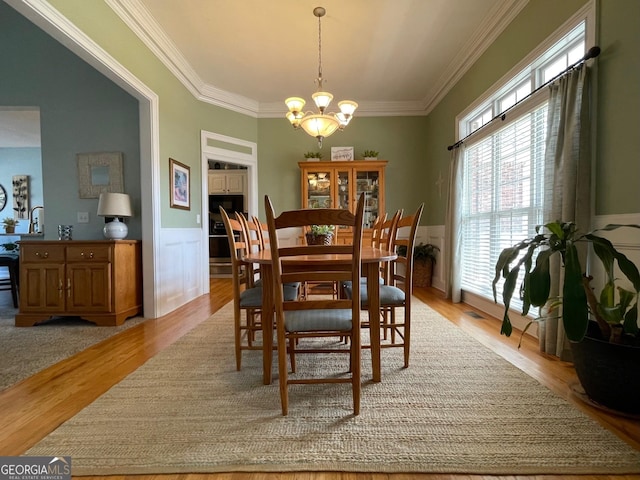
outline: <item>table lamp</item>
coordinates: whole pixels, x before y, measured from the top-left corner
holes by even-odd
[[[105,224],[103,231],[105,238],[112,239],[124,239],[128,233],[128,228],[125,223],[120,221],[118,217],[132,217],[132,211],[129,194],[118,193],[101,193],[99,199],[97,215],[105,217],[113,217],[112,221]]]

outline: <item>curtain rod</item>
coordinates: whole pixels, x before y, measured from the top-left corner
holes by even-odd
[[[564,70],[520,100],[500,114],[493,118],[488,122],[477,129],[462,139],[447,147],[449,151],[459,147],[464,141],[482,129],[486,127],[498,119],[505,120],[507,112],[540,90],[575,68],[579,65],[592,58],[596,57],[600,54],[601,50],[599,46],[593,46],[586,52],[585,56]]]

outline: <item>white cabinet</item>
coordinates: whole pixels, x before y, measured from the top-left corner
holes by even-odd
[[[244,194],[246,189],[247,177],[247,171],[238,171],[230,172],[226,171],[222,172],[209,173],[208,178],[208,188],[209,194]]]

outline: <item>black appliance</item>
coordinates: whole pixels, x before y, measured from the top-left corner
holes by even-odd
[[[226,234],[219,208],[221,205],[230,217],[236,212],[241,212],[245,213],[244,202],[244,195],[209,195],[209,221],[210,235],[217,234]]]
[[[210,265],[218,270],[229,263],[231,258],[228,240],[226,232],[219,208],[221,205],[229,216],[233,217],[235,212],[242,212],[246,215],[244,207],[244,195],[209,195],[209,247]]]

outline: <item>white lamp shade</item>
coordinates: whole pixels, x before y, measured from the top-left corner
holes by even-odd
[[[118,193],[101,193],[99,199],[97,213],[98,216],[109,217],[132,217],[132,212],[130,198],[128,194]]]
[[[355,101],[345,100],[340,102],[339,101],[338,105],[341,111],[344,115],[348,117],[352,115],[355,111],[357,109],[358,105]]]
[[[301,112],[304,107],[305,103],[306,103],[305,100],[299,97],[290,97],[285,100],[286,104],[290,111],[290,112],[294,113]]]
[[[331,102],[333,98],[332,94],[328,92],[322,92],[318,91],[313,94],[312,98],[318,109],[322,112],[328,107]]]
[[[334,116],[326,115],[308,115],[301,120],[301,127],[310,135],[316,137],[327,137],[334,133],[339,128],[339,122]]]
[[[114,217],[112,221],[105,224],[103,231],[105,238],[112,239],[125,239],[128,233],[128,228],[126,224],[119,221],[119,217],[132,217],[132,211],[129,194],[117,193],[101,193],[99,199],[97,213],[98,216],[109,217]]]

